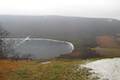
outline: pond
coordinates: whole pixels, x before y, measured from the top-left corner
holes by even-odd
[[[14,48],[14,52],[20,55],[21,56],[25,54],[31,54],[34,58],[41,59],[45,59],[57,57],[61,55],[62,54],[69,53],[73,51],[74,49],[74,47],[72,43],[65,41],[55,40],[51,39],[37,38],[23,39],[23,40],[20,38],[12,38],[8,40],[14,41],[13,48]]]

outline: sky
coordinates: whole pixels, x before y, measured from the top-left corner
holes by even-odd
[[[53,15],[70,16],[87,17],[100,17],[104,18],[102,17],[109,18],[115,18],[120,19],[120,0],[0,0],[0,15]]]

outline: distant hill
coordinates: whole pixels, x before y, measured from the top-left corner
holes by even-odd
[[[10,33],[9,37],[26,37],[29,35],[31,35],[31,37],[46,38],[56,39],[61,40],[65,40],[69,41],[73,43],[75,47],[75,51],[74,52],[69,54],[71,58],[72,57],[77,57],[87,55],[84,53],[88,53],[90,48],[94,48],[98,46],[96,42],[96,37],[101,36],[107,35],[108,36],[114,36],[118,34],[120,34],[120,21],[115,19],[109,18],[90,18],[78,17],[74,17],[56,16],[17,16],[1,15],[0,18],[0,25],[4,28]],[[64,54],[63,56],[65,56]]]
[[[31,35],[31,37],[37,37],[48,38],[64,40],[74,40],[85,39],[94,38],[99,35],[105,35],[105,34],[109,35],[113,35],[117,33],[120,33],[120,21],[115,19],[107,18],[90,18],[78,17],[74,17],[56,16],[17,16],[1,15],[0,18],[0,23],[2,26],[3,27],[11,33],[11,37],[26,37],[27,35]]]

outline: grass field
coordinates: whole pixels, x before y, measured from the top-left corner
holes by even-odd
[[[90,74],[89,69],[83,68],[79,68],[79,65],[85,63],[89,61],[90,60],[78,60],[62,59],[57,59],[53,60],[49,60],[51,61],[48,63],[44,63],[38,60],[27,61],[25,60],[12,61],[8,60],[0,60],[0,80],[98,80],[95,78],[90,78],[91,72]]]
[[[95,48],[91,48],[91,50],[94,50],[98,52],[100,56],[105,57],[120,57],[120,49],[118,48],[101,48],[97,49]]]

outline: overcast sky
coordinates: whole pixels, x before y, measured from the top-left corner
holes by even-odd
[[[0,14],[2,14],[7,15],[5,14],[12,15],[57,15],[68,16],[72,16],[89,17],[101,17],[116,18],[120,19],[120,0],[0,0]]]

